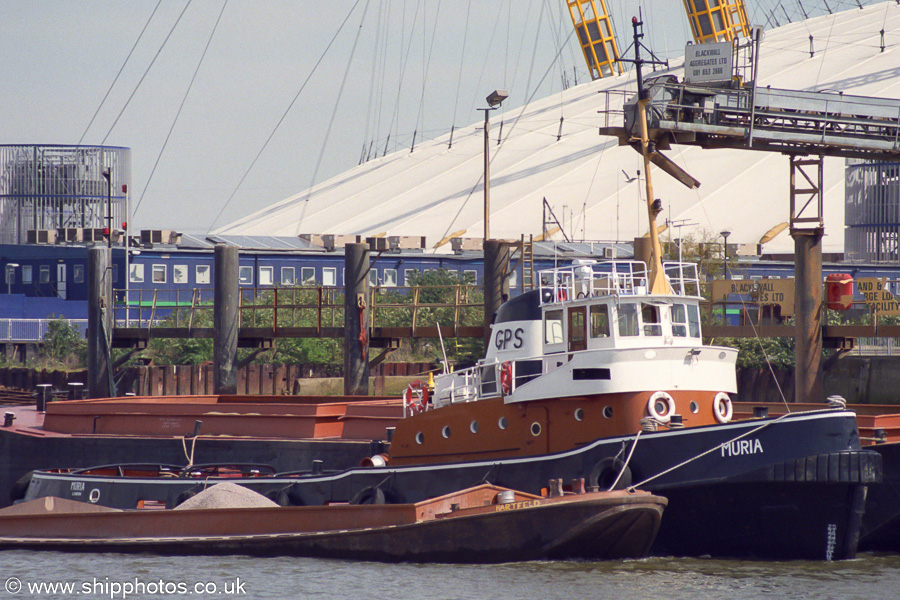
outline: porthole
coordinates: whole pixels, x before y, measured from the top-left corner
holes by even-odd
[[[415,437],[415,439],[416,443],[420,445],[424,443],[424,435],[422,432],[418,432]]]
[[[451,431],[449,426],[444,426],[442,429],[442,435],[445,439],[450,437]]]
[[[504,417],[500,417],[498,421],[498,426],[501,430],[505,430],[507,428],[508,424],[507,419]]]
[[[470,424],[470,430],[473,434],[478,432],[479,426],[478,422],[473,420]]]
[[[605,406],[603,409],[602,413],[604,417],[608,419],[612,417],[613,413],[613,409],[609,406]]]
[[[534,422],[531,426],[531,434],[536,437],[540,435],[542,430],[541,426],[538,422]]]
[[[577,408],[574,413],[574,417],[576,421],[583,421],[584,417],[584,410],[581,408]]]
[[[699,412],[699,406],[697,402],[693,400],[690,404],[690,408],[691,412],[695,414]]]

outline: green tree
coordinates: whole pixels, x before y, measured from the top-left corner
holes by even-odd
[[[77,327],[71,324],[64,317],[55,317],[48,325],[48,330],[44,337],[40,352],[41,358],[54,366],[60,366],[66,368],[80,368],[86,365],[87,359],[87,343],[80,333]]]

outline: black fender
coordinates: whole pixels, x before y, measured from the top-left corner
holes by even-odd
[[[631,486],[632,482],[632,474],[630,469],[621,459],[613,457],[608,457],[599,461],[593,468],[588,478],[588,485],[593,489],[597,489],[600,491],[608,490],[619,477],[614,489],[625,489]]]

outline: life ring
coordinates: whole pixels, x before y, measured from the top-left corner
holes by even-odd
[[[513,375],[512,366],[511,362],[504,362],[500,367],[500,384],[502,395],[509,395],[512,389]]]
[[[428,389],[422,381],[418,380],[413,380],[404,392],[404,401],[405,405],[409,410],[410,414],[415,414],[424,411],[428,400]]]
[[[662,423],[668,423],[676,410],[675,402],[671,395],[665,392],[659,391],[651,395],[648,402],[648,411],[650,416]],[[667,406],[665,412],[660,412],[657,407],[657,400],[665,400]]]
[[[567,300],[567,290],[564,288],[558,288],[557,291],[557,301],[562,302]]]
[[[719,423],[727,423],[732,419],[733,413],[733,405],[728,393],[720,392],[715,396],[714,403],[714,416]]]
[[[630,487],[632,483],[632,474],[630,469],[621,459],[613,457],[608,457],[599,461],[594,467],[588,477],[588,484],[592,490],[605,491],[610,489],[615,484],[615,490],[624,489]]]

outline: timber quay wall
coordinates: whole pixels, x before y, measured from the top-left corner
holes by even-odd
[[[121,377],[117,376],[117,387],[121,396],[131,392],[138,396],[191,395],[213,395],[213,364],[166,366],[131,366],[120,371]],[[300,380],[343,376],[341,365],[267,364],[251,364],[237,369],[237,394],[242,395],[277,395],[301,393]],[[0,386],[10,389],[33,391],[40,384],[49,384],[59,392],[67,391],[70,383],[86,383],[87,371],[83,369],[72,371],[41,370],[22,367],[0,368]],[[431,363],[416,362],[412,363],[382,363],[370,369],[370,375],[374,377],[411,377],[427,378],[427,372],[436,367]]]

